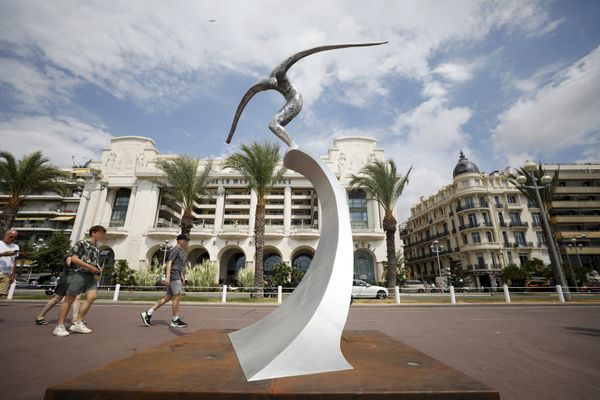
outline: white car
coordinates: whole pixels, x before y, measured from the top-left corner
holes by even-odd
[[[402,287],[401,290],[404,293],[425,293],[429,288],[425,284],[418,280],[407,280]]]
[[[352,298],[375,298],[384,299],[388,297],[388,290],[384,287],[372,285],[364,281],[355,279],[353,282]]]

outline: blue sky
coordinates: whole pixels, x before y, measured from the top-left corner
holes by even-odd
[[[218,157],[237,149],[223,144],[235,109],[244,91],[282,60],[296,51],[324,44],[388,40],[389,44],[375,48],[349,49],[317,54],[296,64],[289,73],[305,99],[305,108],[287,129],[299,144],[324,154],[334,137],[349,135],[373,136],[403,171],[414,166],[412,179],[399,206],[399,218],[406,218],[411,204],[451,181],[451,172],[461,148],[484,172],[519,164],[527,158],[548,162],[600,162],[600,1],[462,1],[309,1],[299,2],[263,1],[130,2],[0,1],[0,146],[19,155],[40,148],[57,164],[68,165],[73,155],[79,160],[95,157],[114,135],[139,135],[152,137],[162,153],[187,153],[199,157]],[[267,92],[256,96],[244,112],[234,143],[276,139],[267,129],[268,122],[283,103],[279,94]]]

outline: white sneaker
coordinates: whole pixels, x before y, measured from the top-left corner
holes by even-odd
[[[75,322],[70,326],[69,330],[73,332],[81,333],[86,334],[90,333],[93,331],[91,329],[87,328],[83,322]]]
[[[52,333],[52,335],[56,336],[61,337],[69,336],[70,334],[65,328],[63,325],[60,325],[56,326]]]

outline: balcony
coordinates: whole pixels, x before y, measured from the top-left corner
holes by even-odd
[[[586,223],[600,223],[600,215],[558,215],[551,217],[552,224],[565,223],[581,224]]]
[[[299,240],[307,240],[318,239],[320,235],[318,228],[318,224],[299,224],[295,225],[292,225],[290,235],[289,236]]]
[[[588,200],[578,200],[574,201],[553,201],[552,204],[553,208],[576,208],[574,209],[589,208],[600,209],[600,201]]]
[[[245,224],[228,224],[222,226],[221,230],[218,236],[224,239],[229,239],[234,240],[247,238],[249,235],[249,225]]]
[[[508,226],[506,222],[504,221],[500,221],[499,225],[501,226],[499,227],[506,227]]]
[[[481,225],[477,222],[478,223],[470,223],[465,225],[461,225],[459,226],[459,230],[463,231],[464,230],[470,229],[477,228]]]
[[[541,222],[533,221],[532,223],[532,227],[535,228],[542,228],[542,226]]]
[[[495,207],[498,209],[504,208],[504,204],[499,202],[495,202]]]
[[[485,201],[475,204],[468,204],[456,207],[456,209],[455,209],[457,213],[468,210],[476,209],[481,208],[487,208],[489,207],[489,203]]]
[[[482,226],[489,227],[493,227],[493,223],[490,221],[484,221],[482,224]]]
[[[512,221],[509,226],[512,228],[519,229],[525,229],[529,226],[528,222],[516,221]]]
[[[508,202],[507,204],[506,202],[506,207],[509,208],[523,208],[524,206],[524,205],[518,202],[513,202],[515,203]]]
[[[528,201],[527,206],[530,209],[537,209],[539,208],[537,204],[529,202]]]

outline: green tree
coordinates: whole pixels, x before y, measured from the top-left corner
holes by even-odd
[[[503,282],[509,286],[516,287],[523,287],[527,278],[526,272],[515,264],[509,264],[502,269],[500,276]]]
[[[449,274],[447,278],[448,284],[449,286],[453,286],[458,288],[468,286],[471,281],[470,277],[466,276],[465,272],[462,267],[462,262],[459,260],[451,260],[449,268]]]
[[[112,284],[118,284],[122,285],[131,286],[135,285],[135,276],[134,272],[130,269],[126,260],[118,260],[112,272],[111,279]]]
[[[162,159],[157,162],[157,167],[165,174],[155,181],[162,186],[164,190],[173,196],[180,207],[182,216],[180,222],[181,233],[189,235],[193,226],[193,213],[199,201],[208,196],[207,187],[212,166],[212,160],[208,160],[203,169],[199,172],[199,160],[183,155],[173,159],[168,160]]]
[[[403,252],[399,250],[396,254],[396,285],[401,286],[405,283],[406,280],[410,279],[410,273],[409,269],[405,266]],[[390,278],[389,275],[388,262],[383,260],[382,265],[383,263],[384,282],[388,283]]]
[[[49,164],[49,160],[43,156],[42,151],[36,151],[23,156],[20,160],[16,160],[13,154],[7,151],[0,151],[0,193],[6,194],[8,197],[0,222],[0,235],[11,228],[15,218],[22,204],[23,198],[28,195],[45,192],[57,193],[62,195],[66,194],[67,187],[62,180],[70,177],[67,173]]]
[[[36,272],[50,271],[54,274],[58,274],[63,271],[65,264],[65,259],[70,249],[70,242],[68,236],[64,234],[61,230],[60,232],[54,232],[49,238],[45,246],[33,251],[32,254],[32,266]]]
[[[387,260],[390,267],[390,274],[388,284],[391,287],[395,286],[397,278],[396,271],[397,262],[396,257],[395,240],[395,236],[397,228],[397,221],[394,216],[394,212],[396,204],[408,182],[408,178],[412,168],[412,166],[404,176],[397,173],[396,165],[393,160],[384,161],[376,160],[361,169],[358,175],[353,175],[349,186],[354,189],[365,189],[369,191],[378,202],[384,211],[383,224],[383,228],[386,234]]]
[[[240,151],[229,156],[225,161],[224,166],[235,170],[241,174],[248,182],[248,187],[256,192],[257,198],[254,232],[255,252],[255,287],[264,287],[264,272],[263,257],[265,222],[265,214],[266,198],[274,186],[281,181],[285,172],[285,168],[279,166],[281,159],[279,148],[276,144],[268,143],[255,143],[249,146],[242,145]]]
[[[299,285],[305,274],[300,268],[283,263],[272,266],[272,278],[271,282],[272,286],[292,287],[296,287]]]

